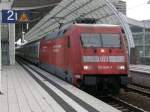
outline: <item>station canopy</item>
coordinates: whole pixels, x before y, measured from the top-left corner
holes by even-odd
[[[63,0],[54,8],[29,31],[25,34],[25,40],[30,41],[28,42],[33,41],[39,39],[47,34],[52,31],[55,31],[59,29],[60,25],[59,23],[63,23],[62,29],[63,28],[68,27],[71,23],[72,25],[74,21],[79,18],[95,18],[97,21],[96,25],[97,24],[112,24],[121,25],[123,28],[124,29],[126,38],[127,38],[129,48],[130,47],[134,47],[134,43],[131,31],[128,24],[127,20],[125,16],[119,12],[117,10],[112,4],[116,2],[118,2],[118,0]]]
[[[35,9],[45,7],[51,7],[52,9],[52,7],[57,5],[61,0],[13,0],[13,2],[12,7],[16,9]]]

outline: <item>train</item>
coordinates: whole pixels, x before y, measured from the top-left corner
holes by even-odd
[[[94,24],[76,23],[69,26],[68,28],[60,29],[57,31],[50,32],[46,35],[42,37],[38,40],[28,43],[16,49],[16,55],[25,59],[37,65],[56,76],[70,83],[79,88],[96,88],[93,90],[103,93],[117,94],[122,87],[126,87],[128,82],[128,51],[124,34],[123,29],[120,25],[98,24]]]

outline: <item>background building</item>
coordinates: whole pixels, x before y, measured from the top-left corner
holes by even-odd
[[[136,52],[136,54],[134,55],[139,56],[138,63],[143,64],[150,64],[150,22],[149,20],[139,21],[129,18],[128,17],[128,22],[130,26],[134,40]]]

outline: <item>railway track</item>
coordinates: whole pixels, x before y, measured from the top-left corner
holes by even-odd
[[[150,97],[150,89],[146,87],[138,85],[133,84],[129,84],[126,90],[126,91],[131,92],[135,92],[144,96]]]
[[[137,107],[124,101],[117,97],[108,97],[104,98],[99,98],[99,99],[112,106],[115,108],[116,108],[122,112],[146,112],[144,110]]]
[[[150,87],[144,86],[137,84],[132,83],[129,85],[131,85],[143,88],[149,91],[150,91]]]
[[[119,98],[125,101],[130,103],[131,104],[136,105],[138,107],[148,111],[149,112],[150,110],[150,106],[149,108],[150,102],[150,89],[146,87],[146,89],[144,86],[140,86],[132,84],[129,84],[125,90],[126,91],[121,92]]]
[[[111,98],[109,98],[109,100],[108,99],[107,100],[103,100],[112,106],[123,112],[144,112],[145,111],[116,97],[111,97]],[[108,100],[108,101],[107,100]]]
[[[119,99],[119,98],[114,97],[111,97],[107,98],[101,98],[103,99],[99,98],[99,99],[112,106],[123,112],[143,112],[145,111],[132,105],[127,103],[128,102],[124,102],[124,101]],[[33,68],[29,66],[25,63],[23,61],[23,63],[19,61],[19,62],[21,65],[24,64],[28,66],[30,68],[34,70]]]
[[[123,112],[149,112],[149,108],[148,111],[144,111],[148,108],[146,108],[141,104],[142,105],[137,105],[131,102],[127,100],[126,100],[125,101],[123,97],[122,99],[122,96],[119,95],[118,97],[103,97],[99,96],[96,94],[94,94],[90,92],[89,94],[90,94],[94,96],[108,104],[114,107]],[[136,93],[140,94],[138,95],[145,97],[143,98],[147,98],[149,97],[150,99],[149,95],[150,95],[147,90],[149,89],[144,89],[144,88],[142,89],[146,91],[141,91],[140,89],[141,87],[137,89],[135,86],[130,86],[132,85],[128,86],[127,90],[126,88],[125,94],[127,94],[134,93],[132,94]],[[129,99],[134,101],[134,99],[133,99],[130,97],[127,96],[129,95],[124,96],[126,97],[125,99],[126,99]]]

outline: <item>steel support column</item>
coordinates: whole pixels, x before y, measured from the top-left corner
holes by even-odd
[[[15,63],[15,24],[9,24],[9,55],[10,65],[14,65]]]
[[[1,55],[1,22],[0,25],[0,94],[2,94],[2,77],[1,74],[2,76],[1,72],[2,68],[2,63],[1,58],[2,60]],[[0,18],[1,18],[1,17],[0,16]]]

